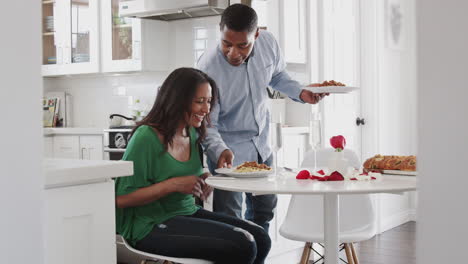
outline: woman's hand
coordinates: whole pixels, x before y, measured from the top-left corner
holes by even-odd
[[[173,186],[175,191],[178,192],[186,194],[192,194],[202,199],[203,193],[203,188],[206,184],[202,178],[197,176],[184,176],[182,177],[178,177],[172,178],[169,180]]]
[[[204,201],[209,197],[213,190],[213,187],[212,187],[205,182],[206,178],[210,177],[212,175],[208,172],[203,174],[199,177],[203,179],[204,186],[202,186],[203,195],[200,198]]]

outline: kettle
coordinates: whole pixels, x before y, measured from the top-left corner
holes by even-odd
[[[111,114],[109,118],[110,120],[110,125],[109,123],[110,128],[124,126],[135,126],[135,119],[132,117],[127,117],[123,115],[117,114]]]

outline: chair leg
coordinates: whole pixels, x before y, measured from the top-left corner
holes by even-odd
[[[350,245],[353,257],[354,264],[359,264],[358,258],[356,254],[356,251],[355,251],[353,243],[350,243]]]
[[[311,248],[313,244],[307,241],[304,247],[301,259],[300,264],[308,264],[308,263],[310,256]]]
[[[143,260],[139,263],[142,264],[146,264],[146,260]]]
[[[345,243],[344,246],[345,251],[347,259],[348,264],[354,264],[353,257],[351,250],[350,245],[349,243]]]

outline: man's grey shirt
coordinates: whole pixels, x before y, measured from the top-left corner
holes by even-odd
[[[220,44],[215,48],[205,52],[198,62],[198,68],[214,79],[219,89],[219,102],[212,106],[210,115],[212,126],[207,129],[207,136],[203,143],[209,159],[216,164],[221,153],[226,149],[231,149],[235,156],[234,167],[246,161],[256,161],[259,153],[264,162],[271,154],[269,138],[270,114],[268,107],[268,95],[266,89],[267,85],[285,94],[294,100],[302,102],[299,98],[302,86],[291,78],[285,70],[286,65],[277,42],[271,33],[261,30],[259,36],[255,42],[253,50],[247,62],[239,66],[232,66],[226,59],[222,52]]]

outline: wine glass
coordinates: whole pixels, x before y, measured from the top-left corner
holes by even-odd
[[[282,141],[283,143],[282,136],[282,127],[281,123],[271,123],[270,134],[270,143],[271,147],[274,152],[274,162],[275,176],[279,175],[278,174],[277,163],[278,165],[277,158],[278,152],[282,147]]]
[[[317,155],[316,150],[320,147],[321,141],[321,123],[319,119],[311,119],[313,120],[309,120],[309,132],[308,143],[311,148],[314,152],[314,173],[317,169]]]

